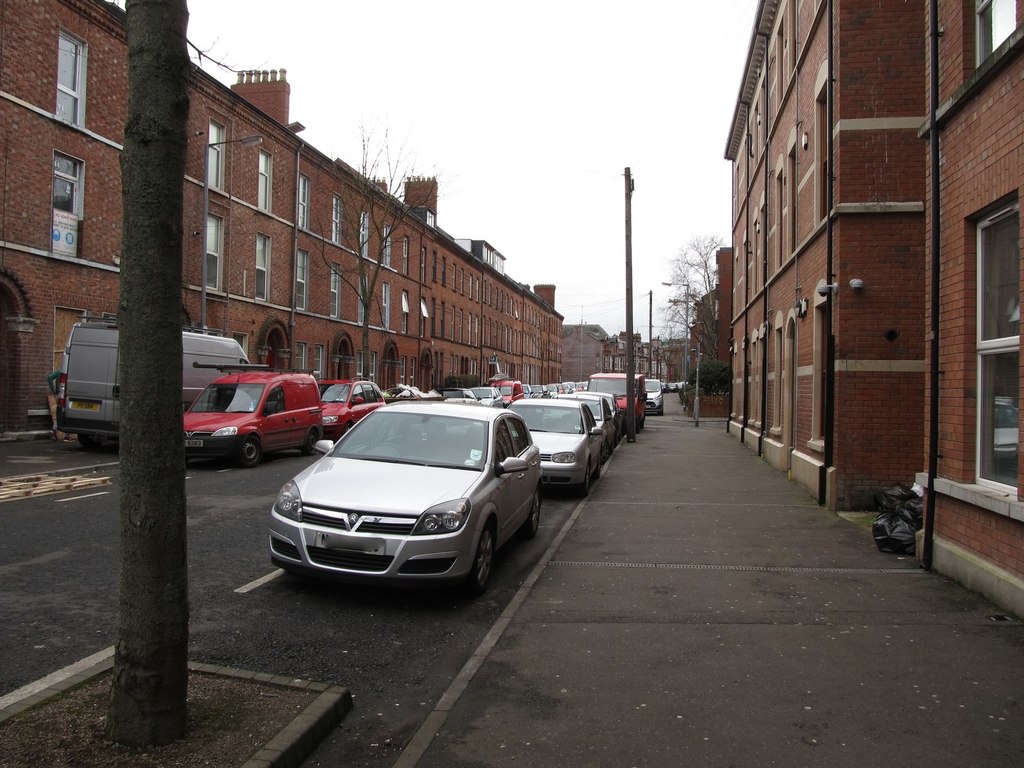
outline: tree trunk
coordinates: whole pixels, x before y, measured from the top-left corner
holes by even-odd
[[[107,734],[116,742],[141,746],[164,744],[184,736],[186,719],[188,615],[185,477],[181,398],[182,378],[181,302],[183,191],[187,137],[189,62],[186,45],[187,0],[127,0],[129,97],[121,162],[123,207],[120,299],[117,319],[120,327],[120,539],[121,559],[117,632]]]

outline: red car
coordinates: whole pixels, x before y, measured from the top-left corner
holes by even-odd
[[[367,414],[385,404],[385,395],[374,382],[362,380],[320,381],[322,392],[321,397],[323,416],[324,438],[332,440],[336,440],[346,433],[353,425]]]

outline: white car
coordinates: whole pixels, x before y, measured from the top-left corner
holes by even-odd
[[[540,454],[522,417],[506,410],[454,403],[410,401],[383,406],[366,416],[335,444],[321,440],[315,447],[326,455],[283,486],[271,509],[270,560],[286,571],[353,582],[409,583],[465,582],[473,595],[484,592],[491,572],[494,552],[518,532],[527,539],[536,536],[540,517]]]
[[[540,451],[542,481],[545,485],[574,487],[581,495],[587,495],[593,480],[599,477],[605,432],[597,424],[588,405],[581,400],[557,398],[544,400],[522,400],[512,403],[508,409],[524,418]]]

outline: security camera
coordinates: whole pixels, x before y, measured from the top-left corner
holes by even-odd
[[[838,288],[838,284],[822,284],[817,289],[817,293],[821,296],[826,297],[837,292]]]

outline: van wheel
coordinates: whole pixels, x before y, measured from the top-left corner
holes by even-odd
[[[261,460],[263,452],[258,437],[251,435],[244,441],[236,461],[239,467],[250,468],[256,466]]]
[[[77,437],[79,444],[86,448],[97,448],[102,445],[102,441],[99,439],[90,435],[84,434],[78,434]]]
[[[300,451],[305,455],[313,455],[315,452],[315,445],[319,438],[319,434],[316,428],[311,428],[308,433],[305,441]]]

